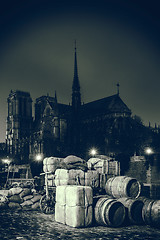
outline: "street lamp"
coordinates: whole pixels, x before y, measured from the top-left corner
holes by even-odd
[[[145,149],[145,153],[148,155],[154,154],[153,153],[153,152],[152,148],[149,147]]]
[[[10,157],[5,157],[7,158],[2,159],[2,163],[7,166],[9,167],[10,163],[11,165],[12,160],[10,159],[8,158]]]
[[[90,155],[94,157],[96,154],[97,156],[97,150],[95,148],[91,148],[93,149],[90,149],[89,154],[90,152]]]
[[[43,157],[43,154],[39,154],[41,153],[37,154],[35,157],[35,160],[38,162],[42,161]]]

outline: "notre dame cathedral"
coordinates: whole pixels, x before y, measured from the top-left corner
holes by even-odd
[[[67,105],[59,103],[55,91],[55,97],[48,96],[42,96],[36,99],[35,106],[35,113],[33,119],[32,112],[32,100],[30,93],[17,90],[15,91],[11,91],[8,98],[8,110],[6,136],[6,141],[7,153],[18,159],[22,162],[26,162],[29,160],[35,159],[36,154],[40,153],[45,157],[53,156],[62,157],[72,154],[85,158],[88,154],[89,149],[93,147],[97,149],[99,154],[115,154],[126,153],[131,155],[143,152],[144,147],[153,143],[152,135],[156,133],[148,127],[145,127],[137,116],[133,118],[131,115],[131,111],[119,96],[119,87],[117,84],[117,94],[87,103],[82,104],[81,99],[80,83],[78,78],[77,57],[76,49],[75,47],[74,66],[74,74],[72,88],[72,103]]]

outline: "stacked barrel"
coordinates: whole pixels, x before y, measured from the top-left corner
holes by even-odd
[[[98,224],[115,227],[121,226],[125,224],[128,220],[133,224],[139,224],[143,223],[142,214],[142,209],[144,204],[143,201],[136,199],[140,196],[141,190],[141,184],[135,179],[129,177],[123,176],[117,176],[108,179],[105,186],[105,190],[107,194],[107,196],[99,198],[95,205],[95,220]]]
[[[103,197],[99,198],[95,206],[94,211],[94,217],[97,224],[110,227],[117,227],[122,226],[125,220],[126,214],[124,205],[119,201],[108,196],[106,197],[101,196]]]

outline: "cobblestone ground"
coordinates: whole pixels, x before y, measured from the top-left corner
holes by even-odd
[[[100,239],[127,240],[146,240],[153,239],[151,240],[160,239],[160,229],[152,228],[148,226],[130,226],[118,228],[111,228],[99,226],[78,229],[76,228],[72,228],[68,226],[58,223],[54,221],[54,215],[47,215],[40,212],[34,211],[21,211],[17,212],[5,211],[1,211],[0,216],[0,240],[10,240],[8,239],[17,240],[48,240],[55,239],[53,240],[62,239],[70,239],[74,240],[81,239],[97,239],[102,240]]]

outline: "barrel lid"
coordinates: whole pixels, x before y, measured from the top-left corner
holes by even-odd
[[[138,198],[140,196],[141,190],[141,184],[135,179],[131,179],[128,183],[126,191],[127,191],[128,198],[129,197],[134,198]]]

